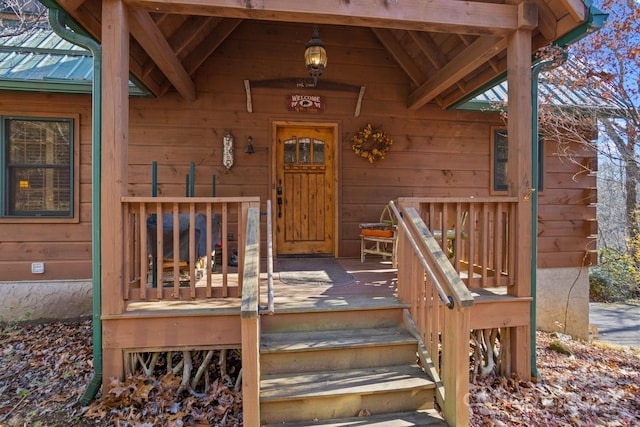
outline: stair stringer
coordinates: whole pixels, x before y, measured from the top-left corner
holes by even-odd
[[[435,393],[436,401],[441,408],[444,407],[445,391],[443,383],[432,359],[427,350],[423,340],[408,309],[403,309],[403,319],[404,325],[407,330],[417,341],[417,354],[424,371],[431,379],[435,384]]]

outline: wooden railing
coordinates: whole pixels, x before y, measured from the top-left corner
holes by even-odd
[[[256,208],[249,208],[247,218],[247,224],[243,278],[244,285],[242,290],[241,311],[242,368],[242,391],[244,426],[260,426],[259,400],[260,390],[260,323],[259,317],[260,287],[260,211]]]
[[[516,241],[515,237],[516,199],[508,197],[486,198],[400,198],[397,205],[414,207],[420,214],[434,238],[447,256],[455,269],[469,288],[509,286],[514,284]]]
[[[129,301],[152,300],[187,300],[213,298],[240,297],[243,285],[243,274],[245,255],[244,244],[238,244],[245,239],[248,209],[254,207],[259,209],[259,198],[253,197],[242,198],[238,197],[124,197],[122,200],[125,218],[125,249],[124,253],[125,279],[124,297]],[[228,262],[234,236],[237,236],[237,272],[230,272]]]
[[[469,308],[473,305],[474,300],[438,243],[428,230],[426,225],[415,208],[400,205],[399,213],[392,201],[390,205],[398,217],[398,296],[401,301],[409,305],[410,316],[405,316],[405,323],[422,344],[420,354],[423,365],[437,384],[436,398],[443,411],[445,419],[449,425],[463,426],[469,424],[469,409],[467,397],[469,392],[470,316]]]

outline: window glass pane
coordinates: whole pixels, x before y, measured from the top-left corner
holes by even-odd
[[[314,139],[314,143],[313,154],[314,163],[319,164],[323,164],[325,160],[325,145],[324,141]]]
[[[8,179],[5,198],[6,210],[5,215],[14,216],[72,216],[72,147],[71,120],[5,119],[5,129],[6,175]]]
[[[310,148],[311,150],[310,144],[311,142],[310,138],[300,138],[299,141],[299,163],[309,163],[310,161]]]
[[[69,169],[41,168],[36,169],[18,168],[11,168],[9,181],[11,185],[10,194],[9,213],[13,215],[39,215],[64,214],[71,211],[71,194]]]
[[[8,162],[12,164],[47,165],[63,165],[68,166],[70,162],[70,122],[23,120],[8,120],[9,151]]]
[[[494,131],[494,145],[493,149],[494,161],[493,169],[494,179],[494,191],[504,191],[508,190],[506,171],[506,167],[508,159],[508,138],[507,131],[503,129],[499,129]],[[544,166],[544,140],[539,134],[538,143],[539,150],[538,153],[538,191],[543,190]]]
[[[284,143],[284,162],[287,163],[295,163],[296,159],[296,141],[292,139],[290,140],[286,140]]]
[[[508,158],[508,140],[506,131],[502,130],[496,130],[494,136],[494,190],[499,191],[505,191],[508,189],[506,173],[506,165]]]

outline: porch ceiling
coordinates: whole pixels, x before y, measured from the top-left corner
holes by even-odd
[[[417,109],[429,102],[435,102],[443,108],[450,107],[506,71],[506,36],[519,28],[532,29],[534,50],[560,38],[582,24],[588,17],[588,11],[582,0],[479,0],[473,1],[449,0],[413,1],[329,0],[258,0],[250,1],[228,0],[124,0],[130,12],[130,72],[156,96],[161,96],[173,87],[187,100],[195,99],[196,90],[193,75],[202,64],[245,19],[368,27],[407,75],[411,85],[407,103],[408,109]],[[57,0],[58,4],[94,37],[101,41],[102,0]]]

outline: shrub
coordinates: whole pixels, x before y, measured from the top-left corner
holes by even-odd
[[[639,297],[638,278],[639,272],[633,259],[625,252],[621,250],[613,248],[602,249],[600,253],[599,265],[591,270],[589,278],[590,288],[589,295],[591,301],[606,302],[622,301]]]

